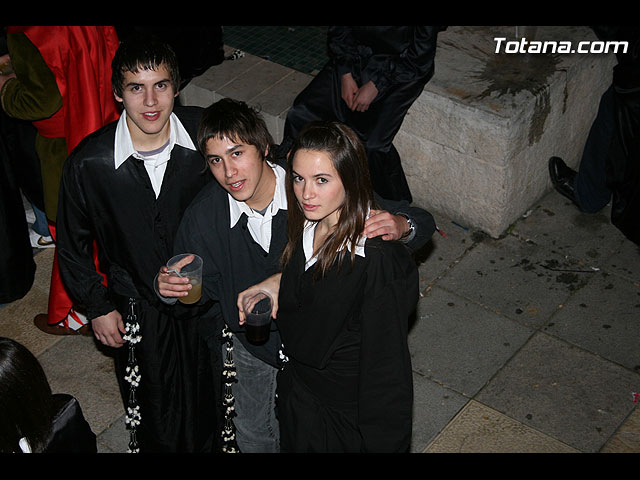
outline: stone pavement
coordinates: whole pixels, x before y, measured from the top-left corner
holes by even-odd
[[[415,398],[413,452],[640,452],[640,416],[635,400],[640,388],[640,250],[609,223],[608,210],[592,215],[581,214],[561,196],[551,191],[497,240],[433,212],[444,235],[435,234],[431,245],[418,255],[422,297],[411,325],[409,342],[413,361]],[[98,440],[100,452],[125,452],[128,439],[110,353],[88,337],[53,337],[38,331],[31,322],[35,314],[46,311],[52,249],[38,251],[35,257],[38,267],[33,288],[24,298],[0,308],[0,336],[9,336],[26,345],[41,360],[54,391],[76,395]]]

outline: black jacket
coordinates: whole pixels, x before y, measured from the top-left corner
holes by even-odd
[[[340,75],[350,72],[364,84],[371,79],[381,93],[394,84],[418,81],[426,83],[434,73],[437,34],[443,28],[436,26],[331,26],[328,31],[328,42],[331,59],[335,62]]]

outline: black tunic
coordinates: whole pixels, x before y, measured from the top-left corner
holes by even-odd
[[[416,266],[405,247],[401,243],[369,239],[366,243],[366,257],[357,256],[353,270],[346,266],[341,269],[334,265],[323,279],[313,283],[313,267],[304,272],[304,255],[301,242],[282,275],[279,299],[278,323],[287,360],[278,375],[278,409],[281,431],[281,448],[283,452],[406,452],[410,445],[413,395],[410,356],[407,343],[408,317],[415,307],[418,296],[418,276]]]
[[[198,451],[209,448],[215,429],[212,405],[213,398],[210,355],[206,346],[197,336],[196,321],[187,319],[176,322],[174,312],[182,306],[169,307],[158,299],[153,288],[155,275],[172,255],[175,233],[184,211],[194,197],[211,178],[199,153],[176,145],[167,166],[160,194],[157,199],[142,162],[130,157],[116,170],[114,164],[115,122],[86,138],[65,163],[61,185],[58,216],[58,250],[61,274],[68,290],[86,309],[89,320],[118,309],[125,320],[130,297],[135,299],[142,340],[135,349],[142,377],[137,393],[142,419],[137,433],[141,451]],[[202,109],[177,107],[174,111],[194,141]],[[130,387],[123,381],[127,350],[125,346],[116,350],[116,366],[125,405]],[[102,283],[102,277],[96,272],[92,259],[92,243],[94,236],[97,240],[100,266],[107,276],[108,289]]]

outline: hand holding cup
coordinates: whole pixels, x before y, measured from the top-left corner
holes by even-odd
[[[162,296],[169,297],[177,297],[180,302],[186,304],[190,304],[195,303],[200,300],[202,291],[202,267],[203,263],[200,256],[193,254],[181,254],[175,256],[168,261],[166,266],[161,268],[160,275],[158,275],[158,291]]]
[[[268,340],[271,326],[271,318],[273,305],[273,301],[270,295],[264,291],[258,291],[253,294],[245,296],[243,300],[243,310],[245,318],[244,324],[246,337],[251,343],[258,344],[262,344]]]

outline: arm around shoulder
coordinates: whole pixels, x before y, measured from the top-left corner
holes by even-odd
[[[428,243],[436,230],[436,224],[432,215],[426,210],[416,206],[412,206],[406,201],[397,201],[384,199],[376,195],[375,198],[379,206],[390,213],[404,217],[407,224],[406,229],[413,229],[413,233],[403,239],[410,251],[414,252],[418,250]]]

